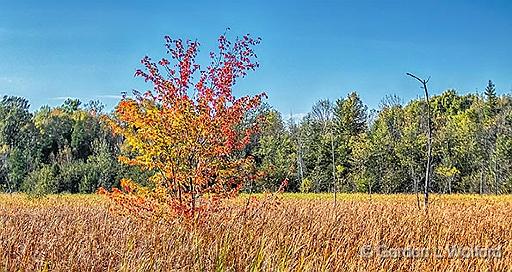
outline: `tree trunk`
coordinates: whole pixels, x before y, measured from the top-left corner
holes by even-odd
[[[429,79],[425,80],[421,79],[418,77],[408,72],[407,75],[412,77],[419,81],[423,86],[425,93],[425,97],[427,109],[427,126],[428,130],[427,134],[428,138],[427,147],[427,161],[425,174],[424,195],[424,201],[425,209],[428,209],[429,197],[429,192],[431,173],[432,148],[432,129],[431,118],[428,89],[427,86]]]
[[[419,192],[418,188],[419,182],[422,180],[418,180],[416,174],[412,165],[411,163],[410,165],[410,173],[413,179],[414,183],[414,192],[416,196],[417,203],[418,209],[421,209],[420,203]]]
[[[480,177],[479,192],[481,196],[483,193],[483,170],[481,170]]]
[[[334,203],[336,206],[337,196],[337,185],[335,160],[334,138],[334,133],[333,124],[331,124],[331,144],[332,162],[332,169],[333,181],[334,199]]]
[[[449,180],[449,186],[448,191],[449,189],[449,194],[452,194],[452,185],[454,178],[454,176],[451,176]]]
[[[415,186],[414,184],[415,189],[414,189],[415,191],[417,203],[418,209],[422,208],[420,206],[420,200],[419,195],[418,184],[419,182],[415,177],[414,181],[415,179]]]
[[[495,186],[495,195],[498,195],[498,170],[497,157],[495,157],[494,168],[495,168],[494,170]]]

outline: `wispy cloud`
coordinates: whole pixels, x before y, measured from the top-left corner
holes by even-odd
[[[58,96],[49,98],[49,100],[54,100],[61,101],[65,100],[69,98],[74,99],[79,99],[83,101],[86,101],[98,99],[107,99],[105,100],[112,99],[116,100],[124,98],[121,96],[123,95],[114,94],[102,94],[104,95],[85,96],[79,96],[81,97],[75,96]]]
[[[124,97],[121,95],[96,95],[95,98],[110,99],[121,99]]]
[[[65,100],[69,98],[73,98],[72,97],[66,96],[58,96],[56,97],[52,97],[48,99],[51,100]]]
[[[0,76],[0,82],[11,83],[13,83],[15,79],[10,77],[2,76]]]

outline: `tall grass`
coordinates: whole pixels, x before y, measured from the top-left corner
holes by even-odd
[[[142,221],[109,213],[107,201],[96,196],[53,196],[42,199],[31,199],[21,195],[0,195],[0,271],[508,271],[512,270],[511,250],[512,232],[512,197],[448,196],[435,196],[428,213],[417,209],[415,196],[405,195],[382,196],[344,195],[339,198],[336,207],[328,195],[285,195],[278,205],[260,205],[249,210],[243,209],[245,201],[234,201],[231,208],[215,214],[203,215],[202,223]],[[405,248],[436,250],[445,248],[460,249],[465,247],[499,249],[501,256],[450,256],[444,251],[438,256],[427,254],[418,257],[390,256],[390,252]]]

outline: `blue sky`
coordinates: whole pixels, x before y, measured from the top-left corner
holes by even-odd
[[[431,76],[431,89],[435,94],[451,87],[462,92],[482,91],[490,78],[494,81],[500,93],[512,93],[512,1],[240,1],[0,1],[0,93],[27,97],[35,109],[44,104],[59,105],[64,97],[76,97],[84,100],[99,99],[111,109],[118,101],[120,92],[147,88],[142,79],[133,77],[135,69],[140,67],[139,61],[145,54],[157,58],[164,56],[163,37],[198,39],[202,45],[200,54],[206,57],[216,44],[216,37],[229,27],[231,37],[248,33],[262,37],[263,42],[257,49],[261,68],[239,83],[236,89],[237,94],[248,94],[266,91],[269,95],[269,102],[284,114],[308,112],[314,102],[323,98],[335,99],[356,90],[370,107],[376,107],[386,94],[397,94],[406,101],[422,94],[417,82],[405,76],[405,72],[412,72],[424,77]]]

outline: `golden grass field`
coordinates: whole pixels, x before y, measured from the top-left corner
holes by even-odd
[[[334,208],[332,196],[313,194],[284,194],[277,205],[261,205],[245,212],[239,208],[244,199],[233,203],[233,208],[203,218],[206,223],[194,224],[176,221],[171,223],[151,222],[111,214],[108,210],[108,201],[97,195],[57,196],[35,199],[22,195],[0,195],[0,271],[512,271],[512,196],[454,196],[434,195],[428,214],[417,208],[415,195],[340,195]]]

